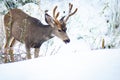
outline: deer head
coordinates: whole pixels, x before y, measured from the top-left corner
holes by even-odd
[[[73,5],[74,4],[69,3],[69,12],[67,16],[63,16],[60,20],[56,19],[58,18],[60,13],[58,12],[56,13],[57,6],[54,7],[53,12],[53,18],[46,12],[48,12],[46,9],[45,14],[45,20],[53,29],[54,27],[54,31],[53,34],[61,39],[66,43],[69,43],[70,41],[69,37],[67,36],[66,31],[67,29],[66,24],[70,16],[74,15],[77,11],[78,9],[77,8],[72,12],[71,12]]]

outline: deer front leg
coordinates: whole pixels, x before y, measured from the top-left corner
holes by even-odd
[[[34,58],[38,58],[39,56],[39,51],[40,49],[39,48],[35,48],[34,53]]]
[[[31,57],[30,48],[26,47],[27,55],[27,59],[31,59]]]

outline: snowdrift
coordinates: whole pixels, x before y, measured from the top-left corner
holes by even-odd
[[[62,54],[58,54],[50,56],[42,57],[35,59],[24,61],[12,63],[6,64],[1,64],[0,67],[0,80],[120,80],[120,49],[111,49],[109,50],[104,50],[88,51],[77,53]]]

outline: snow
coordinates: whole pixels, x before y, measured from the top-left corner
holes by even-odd
[[[114,19],[112,20],[110,16],[114,17],[115,11],[116,10],[114,6],[115,5],[117,1],[109,0],[90,0],[92,1],[86,0],[68,0],[70,1],[64,0],[60,1],[60,0],[49,0],[45,1],[41,1],[39,6],[33,3],[31,3],[27,4],[20,8],[30,15],[39,19],[44,23],[46,24],[44,20],[44,12],[47,8],[49,10],[48,14],[52,15],[52,10],[56,4],[57,6],[58,4],[58,11],[60,11],[60,17],[66,15],[66,14],[68,10],[68,4],[69,2],[73,3],[74,10],[77,6],[78,10],[77,13],[70,18],[67,24],[67,28],[68,28],[67,32],[71,40],[71,41],[68,45],[64,44],[61,40],[56,37],[48,41],[47,41],[41,46],[40,51],[40,57],[36,59],[29,60],[11,63],[5,64],[0,64],[0,80],[120,80],[120,49],[111,49],[91,50],[92,49],[100,49],[102,44],[102,39],[106,40],[105,41],[105,46],[114,45],[115,48],[119,48],[120,38],[118,32],[119,34],[119,29],[115,30],[117,31],[112,31],[115,29],[111,29],[113,24],[115,20]],[[23,45],[19,44],[14,47],[16,51],[16,53],[25,53],[25,49]],[[111,21],[110,23],[106,23],[106,19]],[[66,11],[65,15],[62,11]],[[107,6],[106,3],[110,7],[105,7]]]
[[[0,80],[120,80],[120,49],[108,49],[104,50],[98,50],[88,51],[77,53],[69,53],[69,55],[63,54],[58,54],[50,56],[42,57],[38,57],[40,58],[24,61],[18,62],[6,64],[1,64],[0,67]]]

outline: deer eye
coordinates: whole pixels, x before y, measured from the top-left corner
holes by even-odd
[[[62,30],[58,29],[58,32],[62,32]]]

